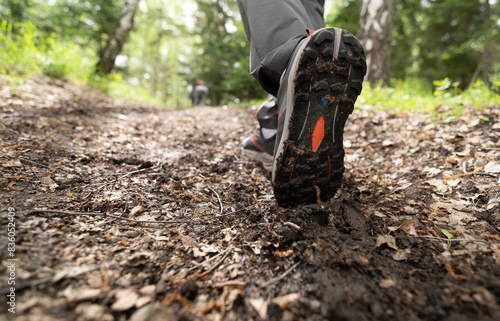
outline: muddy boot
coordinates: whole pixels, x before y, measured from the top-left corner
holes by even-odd
[[[365,56],[362,46],[353,35],[344,30],[336,28],[324,28],[314,32],[308,30],[309,36],[301,41],[295,49],[282,78],[278,95],[279,121],[272,173],[275,198],[280,206],[290,206],[305,203],[313,203],[330,199],[341,185],[344,169],[343,129],[347,119],[353,110],[355,102],[362,89],[362,83],[366,70]]]
[[[276,135],[278,124],[278,113],[276,97],[269,95],[267,99],[259,108],[257,112],[257,119],[259,123],[253,135],[245,139],[242,144],[243,152],[249,159],[262,164],[267,171],[271,171],[273,163],[273,151],[275,144]]]

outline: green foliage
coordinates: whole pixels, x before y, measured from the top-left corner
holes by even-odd
[[[250,49],[241,22],[237,20],[237,10],[235,2],[227,1],[197,0],[196,3],[200,13],[197,17],[197,23],[194,31],[196,35],[195,52],[193,59],[193,72],[194,78],[204,79],[210,89],[209,96],[213,105],[225,104],[232,102],[246,101],[257,96],[264,97],[264,93],[255,80],[250,76],[248,67],[249,63],[248,57]],[[211,35],[209,37],[202,35]]]
[[[499,67],[500,37],[500,5],[499,1],[473,0],[446,0],[432,1],[412,0],[396,1],[397,7],[393,33],[393,46],[391,66],[392,77],[399,79],[417,78],[427,82],[430,86],[434,80],[447,77],[454,82],[459,82],[461,90],[466,88],[475,81],[476,74],[482,67],[491,78]],[[341,27],[354,33],[358,30],[361,1],[349,0],[335,0],[336,10],[327,17],[327,25]]]
[[[210,89],[211,104],[243,105],[264,99],[265,94],[258,84],[249,74],[249,48],[235,0],[153,0],[141,1],[135,20],[135,26],[118,60],[114,73],[108,76],[93,73],[99,52],[105,45],[118,19],[124,0],[52,0],[2,0],[0,4],[0,74],[7,74],[13,79],[19,75],[44,74],[58,78],[64,77],[88,83],[111,94],[173,107],[188,106],[190,85],[197,79],[203,79]],[[444,120],[458,116],[466,106],[473,105],[479,108],[500,105],[499,97],[483,84],[485,73],[492,89],[500,91],[500,60],[498,56],[500,47],[500,3],[496,1],[476,0],[442,0],[436,1],[398,0],[396,20],[393,32],[394,42],[392,65],[392,77],[406,81],[393,80],[390,88],[373,87],[367,83],[357,104],[362,108],[388,108],[400,111],[419,111],[434,112],[435,119]],[[326,3],[334,8],[327,16],[326,25],[344,28],[355,34],[359,27],[360,0],[334,0]],[[445,111],[436,112],[436,106],[448,106]]]
[[[67,76],[76,80],[86,81],[88,76],[91,72],[89,65],[90,59],[86,58],[82,55],[83,50],[78,46],[74,44],[63,42],[59,39],[50,37],[42,37],[38,29],[31,23],[11,23],[0,19],[0,67],[5,71],[4,73],[12,75],[25,75],[29,77],[32,74],[44,74],[51,77],[60,78]],[[17,32],[13,33],[14,28]]]
[[[40,64],[39,60],[37,57],[38,48],[35,44],[37,39],[34,26],[32,24],[18,25],[21,30],[21,35],[14,35],[12,31],[13,29],[13,24],[4,20],[0,20],[0,65],[5,72],[6,73],[12,73],[16,74],[21,73],[31,73],[39,68]]]
[[[196,40],[196,56],[193,60],[196,65],[193,65],[196,78],[204,79],[211,90],[209,96],[213,104],[219,104],[223,99],[222,89],[226,84],[226,71],[231,68],[232,62],[230,57],[231,51],[226,49],[226,46],[231,44],[232,35],[227,31],[226,26],[230,18],[228,14],[223,9],[222,5],[227,5],[227,1],[222,1],[222,3],[203,0],[197,0],[196,3],[200,12],[195,29],[196,34],[201,35],[206,35],[210,33],[211,37],[198,36]]]
[[[153,96],[147,88],[140,86],[135,86],[124,80],[120,74],[112,73],[113,74],[94,73],[89,76],[88,82],[90,85],[102,91],[111,95],[127,99],[149,103],[160,106],[168,106],[165,102]]]
[[[441,232],[449,239],[453,239],[453,235],[451,233],[444,229],[441,229]]]
[[[456,96],[460,93],[458,88],[460,84],[459,82],[452,82],[449,77],[447,77],[441,80],[437,80],[433,81],[433,83],[436,87],[434,93],[435,96],[443,96],[447,97]]]
[[[428,120],[431,121],[448,122],[455,119],[461,115],[466,108],[474,107],[479,110],[486,108],[500,105],[500,96],[489,90],[485,84],[479,80],[472,86],[463,91],[459,87],[459,83],[454,83],[445,78],[434,82],[436,87],[434,89],[421,80],[409,80],[405,81],[397,80],[393,80],[390,87],[372,87],[370,83],[365,83],[361,94],[356,103],[357,108],[370,110],[371,109],[386,109],[398,112],[419,112],[428,113],[432,115]]]
[[[332,27],[338,27],[347,30],[351,33],[355,35],[357,34],[360,26],[359,20],[359,16],[361,9],[362,1],[356,0],[337,0],[333,2],[333,8],[330,13],[326,15],[325,22],[326,25]]]
[[[410,111],[411,112],[428,112],[433,110],[436,105],[436,101],[432,94],[432,89],[422,81],[412,79],[407,81],[397,80],[392,80],[391,87],[383,87],[380,85],[374,87],[366,81],[363,85],[363,89],[361,94],[357,101],[357,105],[364,109],[386,109],[395,110],[398,112]]]

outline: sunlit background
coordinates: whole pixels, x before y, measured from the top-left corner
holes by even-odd
[[[111,94],[170,107],[190,107],[189,92],[196,79],[203,79],[210,89],[208,103],[212,105],[249,105],[262,101],[267,95],[249,74],[249,47],[242,25],[236,0],[142,0],[138,3],[132,31],[115,61],[114,67],[110,74],[96,72],[96,66],[117,24],[126,0],[3,0],[0,5],[0,70],[4,77],[26,77],[41,74],[91,85]],[[436,105],[435,99],[441,99],[444,103],[458,106],[473,104],[480,107],[495,104],[498,98],[500,59],[500,6],[498,0],[410,0],[395,2],[394,24],[391,29],[392,41],[390,60],[390,80],[381,87],[376,84],[367,84],[358,102],[361,107],[390,107],[408,109],[426,109]],[[327,25],[341,27],[359,36],[362,3],[369,1],[335,0],[326,2],[325,17]],[[369,0],[373,2],[390,2],[394,0]]]

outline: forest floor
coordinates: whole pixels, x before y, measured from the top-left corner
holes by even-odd
[[[255,125],[252,108],[205,107],[174,110],[130,102],[60,80],[37,77],[16,86],[0,81],[0,211],[1,295],[0,320],[9,320],[15,310],[16,320],[223,320],[500,320],[500,108],[477,110],[471,107],[461,116],[445,123],[428,121],[431,115],[357,109],[349,119],[345,131],[346,169],[342,188],[329,203],[279,209],[274,201],[269,174],[256,164],[244,159],[239,148],[242,139],[251,133]],[[16,247],[8,245],[8,227]]]

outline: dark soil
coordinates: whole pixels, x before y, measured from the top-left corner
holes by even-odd
[[[58,80],[35,78],[18,85],[0,83],[0,164],[1,258],[1,294],[5,303],[15,286],[15,320],[403,320],[500,320],[500,110],[494,107],[478,110],[470,106],[463,115],[443,124],[423,114],[396,114],[388,111],[356,110],[347,122],[345,135],[346,167],[343,184],[335,197],[326,203],[279,209],[273,199],[269,173],[243,158],[238,145],[255,127],[252,108],[209,107],[173,110],[129,102]],[[15,223],[15,253],[8,244],[8,223]],[[12,307],[2,302],[0,320],[12,318]],[[14,285],[8,283],[15,263]]]

